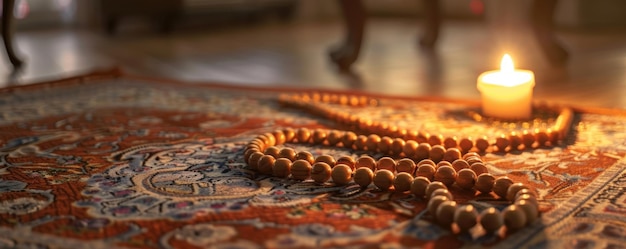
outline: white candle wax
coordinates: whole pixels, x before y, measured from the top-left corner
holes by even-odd
[[[505,54],[502,59],[500,71],[490,71],[482,73],[477,80],[477,89],[481,92],[482,100],[482,110],[484,115],[496,118],[513,120],[528,119],[532,116],[532,95],[534,84],[534,75],[532,71],[515,69],[512,61],[509,55]]]

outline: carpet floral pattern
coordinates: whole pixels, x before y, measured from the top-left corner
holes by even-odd
[[[506,153],[487,153],[483,155],[490,172],[497,176],[507,175],[515,181],[527,183],[539,192],[541,219],[520,231],[509,234],[486,235],[479,230],[467,234],[455,234],[433,223],[424,200],[407,193],[380,191],[373,185],[363,190],[356,185],[338,186],[263,176],[247,169],[243,159],[243,150],[247,142],[259,134],[286,127],[353,129],[296,108],[278,105],[279,94],[306,91],[227,87],[152,80],[129,76],[113,75],[109,77],[79,78],[46,84],[0,90],[0,248],[261,248],[328,247],[401,248],[483,246],[503,248],[538,247],[618,248],[626,245],[626,116],[577,112],[570,134],[559,146]],[[451,136],[494,136],[512,127],[495,122],[480,122],[470,117],[475,105],[464,103],[378,96],[379,105],[364,107],[331,106],[349,112],[406,127]],[[458,203],[473,203],[479,210],[490,204],[502,208],[505,204],[491,196],[477,196],[474,192],[452,189]],[[285,144],[298,150],[308,150],[317,155],[326,154],[359,156],[366,152],[301,144]],[[513,129],[545,126],[554,120],[550,117],[516,125]]]

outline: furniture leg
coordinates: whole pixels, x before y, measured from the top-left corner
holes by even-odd
[[[427,48],[432,48],[434,47],[439,35],[439,31],[441,23],[441,17],[439,0],[422,0],[423,10],[423,32],[419,42],[422,47]]]
[[[2,34],[5,47],[7,55],[10,61],[14,68],[18,68],[22,66],[23,62],[16,54],[14,49],[13,42],[13,24],[12,26],[14,16],[13,12],[15,4],[15,0],[3,0],[2,13]]]
[[[350,67],[358,58],[363,38],[365,19],[365,11],[361,0],[339,0],[341,10],[343,15],[346,32],[346,37],[342,44],[338,47],[331,50],[330,55],[331,60],[343,71],[349,71]]]
[[[553,18],[557,2],[557,0],[534,0],[532,4],[531,13],[531,26],[540,47],[550,63],[555,66],[559,66],[565,64],[568,58],[568,52],[563,48],[554,35],[553,26]]]

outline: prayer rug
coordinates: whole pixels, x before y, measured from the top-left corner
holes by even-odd
[[[507,234],[486,235],[479,231],[457,234],[438,226],[426,210],[426,200],[404,193],[378,190],[373,184],[363,190],[354,184],[339,186],[265,176],[248,169],[242,156],[246,144],[257,135],[287,127],[324,128],[346,130],[355,129],[293,107],[280,105],[277,100],[280,94],[310,93],[314,90],[238,87],[215,84],[195,84],[133,76],[113,71],[97,73],[46,83],[0,89],[0,248],[324,248],[453,248],[457,247],[532,248],[624,248],[626,243],[626,117],[619,111],[577,109],[571,131],[558,146],[482,155],[490,172],[497,177],[506,176],[537,189],[541,215],[539,220],[521,230]],[[505,123],[494,120],[479,120],[473,117],[479,109],[475,102],[371,95],[355,92],[316,91],[321,94],[365,95],[377,99],[379,105],[363,107],[328,106],[404,128],[417,129],[446,136],[486,136],[491,139],[510,129],[541,127],[555,121],[551,116],[524,123]],[[457,203],[472,203],[479,210],[491,205],[502,208],[506,205],[494,196],[484,196],[452,187]],[[363,156],[363,151],[302,144],[285,144],[299,151],[306,150],[316,154]],[[378,159],[383,154],[369,154]]]

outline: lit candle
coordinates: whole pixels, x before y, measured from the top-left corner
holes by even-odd
[[[488,71],[481,74],[478,79],[477,84],[477,89],[481,92],[482,100],[482,110],[484,115],[491,117],[510,120],[529,119],[532,114],[532,95],[534,84],[534,75],[532,71],[526,70],[515,69],[511,58],[507,53],[502,57],[500,70]]]

